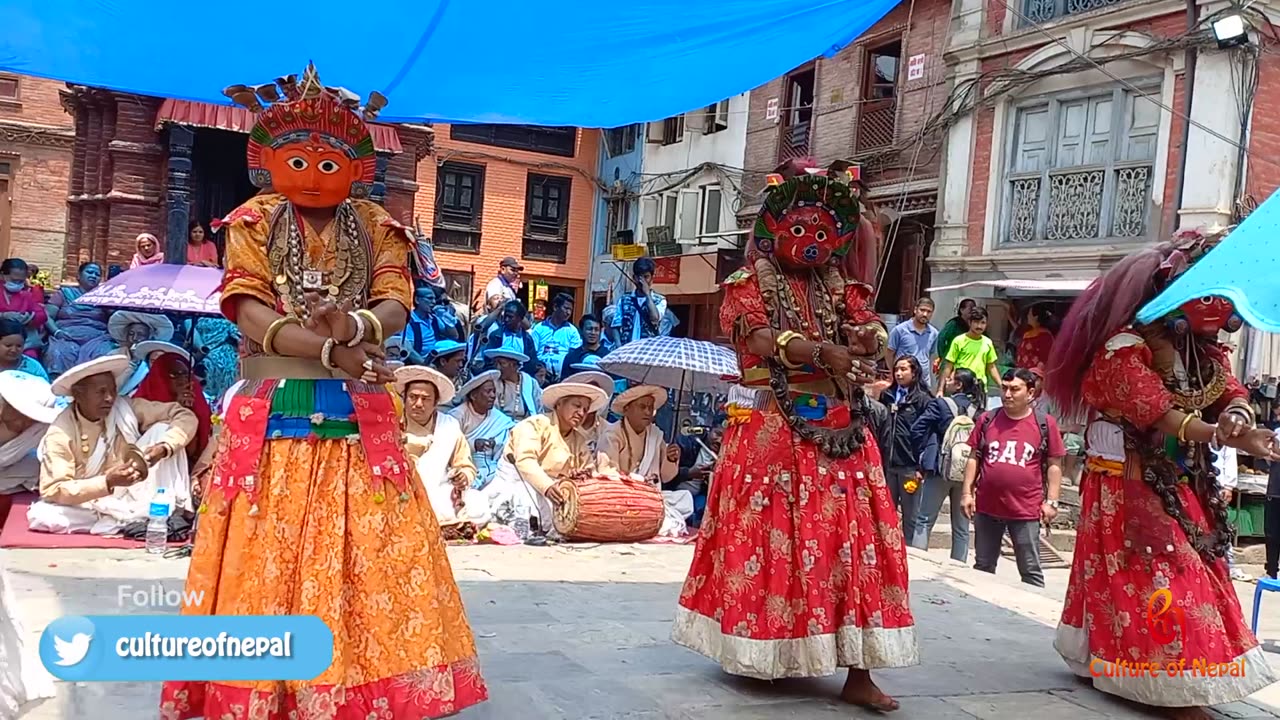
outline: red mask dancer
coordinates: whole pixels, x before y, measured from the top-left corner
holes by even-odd
[[[1179,309],[1186,318],[1191,332],[1197,335],[1208,337],[1216,336],[1219,330],[1225,330],[1232,331],[1239,328],[1239,322],[1232,322],[1234,318],[1234,307],[1231,302],[1223,298],[1211,296],[1201,298],[1184,303]],[[1235,324],[1234,329],[1228,326]]]

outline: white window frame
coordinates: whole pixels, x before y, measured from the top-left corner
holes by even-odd
[[[724,232],[722,228],[724,195],[722,186],[717,183],[704,185],[699,188],[700,196],[700,207],[698,223],[699,238],[716,238]],[[711,192],[717,193],[717,201],[713,213],[709,198]],[[708,222],[714,217],[716,229],[708,229]]]
[[[1158,100],[1162,97],[1162,76],[1156,75],[1127,80],[1125,85],[1110,83],[1028,97],[1007,106],[1003,131],[1004,156],[999,178],[999,195],[1001,206],[995,248],[1003,249],[1086,244],[1143,242],[1158,231],[1159,221],[1154,200],[1157,189],[1165,180],[1159,173],[1163,166],[1164,120],[1158,121],[1155,130],[1154,154],[1148,159],[1135,161],[1118,160],[1128,139],[1127,128],[1130,112],[1128,100],[1132,95],[1136,102],[1147,102],[1131,86]],[[1053,240],[1045,239],[1049,201],[1049,178],[1054,175],[1083,172],[1100,169],[1104,174],[1098,237],[1091,238]],[[1107,161],[1101,164],[1056,166],[1056,158],[1063,103],[1104,96],[1108,91],[1112,93],[1113,104]],[[1113,225],[1118,171],[1124,168],[1150,166],[1148,195],[1144,218],[1144,233],[1140,236],[1113,236]],[[1030,172],[1019,173],[1014,170],[1018,157],[1019,121],[1024,111],[1045,106],[1049,108],[1050,126],[1047,132],[1047,152],[1049,156],[1044,169],[1038,173]],[[1013,206],[1013,183],[1016,179],[1037,177],[1041,179],[1033,240],[1015,242],[1010,240]]]

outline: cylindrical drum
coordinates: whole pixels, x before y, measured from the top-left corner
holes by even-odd
[[[553,522],[556,530],[568,540],[601,542],[636,542],[656,537],[664,520],[664,504],[662,495],[657,487],[647,482],[599,474],[593,474],[562,480],[556,485],[564,501],[556,505]]]

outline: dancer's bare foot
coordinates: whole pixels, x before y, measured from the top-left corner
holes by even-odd
[[[871,678],[869,671],[850,668],[847,679],[841,694],[841,699],[848,703],[882,712],[890,712],[899,709],[900,705],[896,700],[881,691]]]

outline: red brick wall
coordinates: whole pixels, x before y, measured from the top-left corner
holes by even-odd
[[[485,166],[480,245],[479,254],[437,250],[435,254],[442,269],[463,272],[474,270],[472,290],[473,295],[495,276],[500,260],[507,256],[521,258],[527,284],[543,277],[549,284],[574,287],[577,291],[579,309],[584,304],[586,280],[592,258],[591,246],[596,198],[599,130],[579,129],[575,156],[570,158],[451,140],[448,125],[435,125],[435,154],[419,162],[417,176],[418,190],[413,212],[424,228],[432,227],[434,219],[438,164],[451,160]],[[562,264],[522,258],[527,182],[529,172],[571,178],[566,262]]]
[[[1246,191],[1260,204],[1280,186],[1280,56],[1276,55],[1277,43],[1266,39],[1267,50],[1260,56],[1259,83],[1255,96],[1248,144],[1249,156],[1247,163]]]
[[[945,64],[942,56],[950,23],[951,3],[943,0],[917,0],[912,13],[910,3],[900,4],[855,41],[832,57],[815,59],[815,107],[810,152],[822,165],[858,154],[857,140],[867,51],[901,36],[903,40],[896,136],[898,142],[908,139],[941,107],[946,98]],[[763,189],[765,174],[777,165],[778,122],[765,119],[768,100],[775,97],[784,106],[785,78],[778,78],[751,91],[745,164],[744,190],[750,198]],[[915,181],[939,176],[941,136],[929,137],[917,157],[914,146],[882,163],[880,171],[863,174],[868,183],[889,182],[911,176]],[[914,80],[907,80],[907,59],[916,54],[925,54],[925,77]],[[907,171],[914,161],[914,172]]]
[[[1178,111],[1172,118],[1163,194],[1164,199],[1162,208],[1158,208],[1161,225],[1157,237],[1162,239],[1170,237],[1177,228],[1178,222],[1176,201],[1178,173],[1184,151],[1182,144],[1182,138],[1185,122],[1181,115],[1185,98],[1186,87],[1184,74],[1177,74],[1175,78],[1173,101],[1171,107]]]
[[[67,199],[72,153],[73,120],[61,107],[59,92],[66,85],[55,81],[23,76],[19,78],[19,98],[17,102],[0,101],[0,161],[11,163],[14,174],[10,186],[11,209],[9,243],[7,248],[0,247],[0,254],[20,257],[47,269],[56,280],[62,269],[67,231]]]

